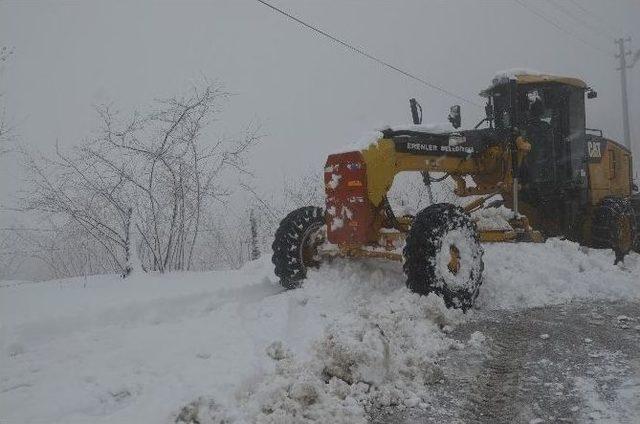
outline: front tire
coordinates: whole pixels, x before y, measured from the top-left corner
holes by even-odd
[[[324,224],[323,210],[317,207],[309,206],[297,209],[288,214],[281,222],[275,234],[275,238],[272,246],[273,252],[272,261],[275,266],[275,273],[280,279],[281,285],[287,289],[293,289],[299,287],[302,281],[306,278],[307,268],[320,265],[316,257],[317,248],[322,241],[321,228]]]
[[[629,199],[609,197],[602,200],[595,213],[592,226],[592,233],[593,247],[600,248],[607,248],[612,249],[615,253],[615,263],[622,261],[627,254],[634,248],[634,244],[637,244],[637,225],[634,210]]]
[[[409,232],[404,250],[405,263],[403,267],[407,278],[407,287],[414,292],[425,295],[432,292],[443,298],[447,308],[459,308],[465,311],[473,306],[481,285],[484,266],[482,257],[484,253],[479,241],[477,228],[467,212],[461,208],[451,204],[435,204],[426,208],[416,215]]]

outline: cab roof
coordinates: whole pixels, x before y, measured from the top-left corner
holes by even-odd
[[[518,85],[523,85],[545,83],[557,83],[572,86],[577,88],[586,89],[588,88],[587,84],[582,80],[577,78],[560,76],[534,72],[523,70],[516,70],[512,71],[506,71],[498,72],[493,78],[491,86],[481,92],[480,95],[484,96],[488,96],[494,88],[510,81],[515,80]]]

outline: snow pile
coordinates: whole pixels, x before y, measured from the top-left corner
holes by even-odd
[[[311,347],[311,355],[305,359],[295,354],[280,341],[275,341],[266,348],[266,355],[275,360],[275,369],[256,385],[237,393],[233,402],[221,410],[217,400],[210,400],[197,418],[199,423],[236,422],[278,423],[286,422],[305,423],[367,423],[366,414],[369,409],[388,406],[428,408],[431,387],[446,378],[437,363],[438,353],[448,349],[462,349],[464,345],[447,337],[443,330],[459,323],[463,319],[462,312],[447,310],[436,297],[425,298],[411,293],[390,279],[396,272],[372,272],[366,264],[343,264],[337,266],[338,275],[350,275],[358,279],[368,275],[371,282],[359,281],[359,286],[349,288],[352,310],[336,313],[327,323],[322,335]],[[304,307],[315,311],[313,303],[319,299],[322,291],[333,291],[333,287],[320,274],[313,274],[304,289]],[[474,340],[475,348],[481,342]]]
[[[562,303],[580,299],[589,299],[593,298],[610,300],[623,299],[640,299],[640,255],[631,252],[622,264],[614,265],[614,253],[610,250],[590,249],[569,241],[557,239],[549,239],[546,243],[492,244],[484,244],[485,279],[476,304],[481,308],[502,309],[513,309]]]

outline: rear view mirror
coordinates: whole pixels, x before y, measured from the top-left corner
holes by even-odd
[[[587,97],[588,99],[592,99],[597,98],[598,95],[596,91],[592,89],[589,89],[587,92]]]
[[[422,108],[415,98],[412,98],[408,101],[410,101],[410,105],[413,123],[413,124],[418,125],[422,124]]]
[[[455,129],[459,128],[461,125],[461,109],[460,105],[453,105],[455,106],[451,106],[450,111],[448,117],[448,119],[452,125]]]

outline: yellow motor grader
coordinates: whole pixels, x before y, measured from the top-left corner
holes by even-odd
[[[324,173],[326,200],[324,208],[309,206],[295,210],[283,219],[275,235],[272,260],[282,285],[287,288],[298,287],[305,277],[307,268],[316,266],[327,257],[368,257],[402,261],[408,288],[420,294],[435,293],[443,298],[447,306],[466,310],[472,306],[482,282],[483,264],[481,242],[541,242],[547,237],[562,236],[590,247],[614,249],[617,263],[633,249],[639,250],[640,198],[632,177],[632,158],[629,150],[595,130],[587,128],[585,121],[585,98],[594,98],[598,95],[580,79],[548,75],[519,73],[498,75],[481,95],[486,98],[486,116],[473,130],[458,130],[461,122],[460,106],[453,106],[448,117],[455,130],[443,131],[420,125],[423,111],[414,98],[410,100],[414,126],[384,129],[377,141],[358,150],[333,154],[327,158]],[[455,183],[455,195],[471,199],[464,207],[446,203],[433,204],[413,216],[395,216],[387,198],[396,174],[409,171],[420,172],[426,185],[450,177]],[[478,228],[470,213],[483,208],[495,208],[503,205],[511,211],[508,229]]]

